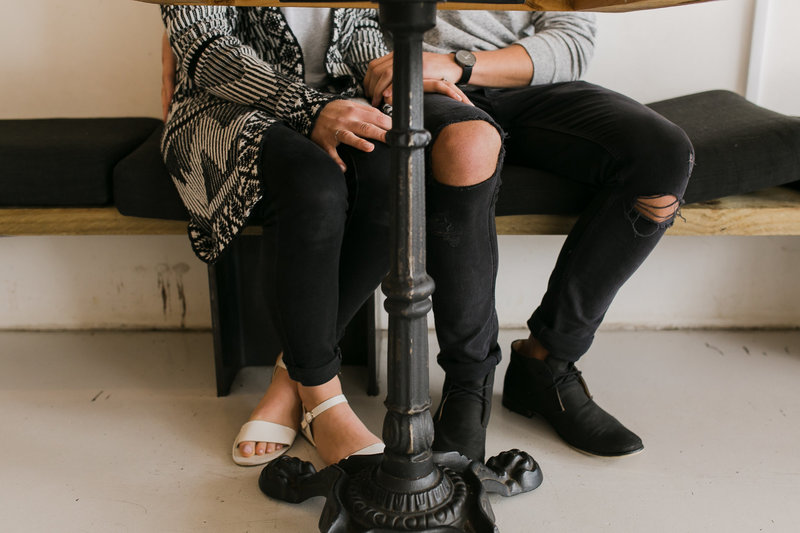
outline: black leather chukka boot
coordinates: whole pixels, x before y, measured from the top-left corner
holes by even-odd
[[[514,350],[512,345],[510,362],[505,376],[502,403],[506,408],[528,417],[539,415],[550,423],[561,438],[571,446],[586,453],[599,456],[623,456],[641,451],[643,447],[641,439],[595,403],[578,369],[570,362],[549,357],[544,361],[524,356]]]
[[[492,369],[484,379],[469,381],[453,381],[446,377],[444,382],[441,402],[433,417],[434,423],[434,439],[432,447],[434,451],[456,451],[472,460],[484,462],[486,431],[490,417],[495,369]]]

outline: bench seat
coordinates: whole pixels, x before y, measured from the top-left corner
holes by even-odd
[[[800,191],[787,187],[773,187],[764,190],[686,205],[681,211],[682,215],[668,231],[667,235],[694,236],[729,235],[800,235]],[[186,222],[178,220],[124,216],[114,207],[46,208],[0,208],[0,235],[182,235],[186,233]],[[498,235],[562,235],[568,233],[577,217],[573,215],[545,214],[497,216],[496,221]],[[247,227],[244,235],[258,235],[262,230],[257,227]]]
[[[158,148],[163,124],[155,119],[99,119],[0,120],[0,235],[185,235],[188,216],[162,163]],[[800,120],[759,107],[728,91],[710,91],[650,104],[652,108],[685,129],[695,147],[697,164],[685,196],[687,203],[668,235],[800,235],[800,192],[779,185],[800,183]],[[236,372],[245,365],[270,364],[279,349],[259,287],[261,270],[258,264],[259,227],[254,225],[209,269],[210,291],[218,395],[227,395]],[[507,164],[503,170],[503,183],[496,210],[499,235],[542,235],[567,233],[594,193],[584,186],[545,173]],[[374,310],[370,301],[351,324],[341,349],[354,362],[367,363],[370,374],[368,392],[377,394],[377,361],[375,345]]]

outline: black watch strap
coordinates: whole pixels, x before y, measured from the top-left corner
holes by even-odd
[[[462,69],[462,74],[457,83],[459,85],[467,84],[468,83],[472,73],[473,67],[469,66],[461,65]]]

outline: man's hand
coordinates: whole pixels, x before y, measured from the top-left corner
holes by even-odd
[[[343,171],[346,171],[346,166],[336,151],[336,147],[340,144],[345,144],[366,152],[371,152],[375,145],[366,139],[371,139],[385,142],[386,134],[392,127],[392,121],[388,116],[375,108],[364,104],[348,100],[335,100],[325,105],[319,115],[310,136],[311,140],[317,144],[330,155]]]
[[[474,51],[477,61],[473,68],[469,83],[473,86],[500,88],[524,87],[529,85],[533,77],[534,65],[525,48],[517,44],[512,44],[505,48],[485,51]],[[470,104],[465,94],[455,84],[462,76],[462,69],[455,61],[454,54],[441,54],[427,52],[423,54],[423,82],[425,92],[438,92]],[[392,84],[392,53],[371,62],[364,80],[364,90],[374,105],[378,105],[382,99],[391,104]]]
[[[162,86],[161,90],[162,110],[164,120],[166,121],[171,103],[174,94],[175,86],[176,59],[172,51],[167,33],[165,30],[162,40]]]
[[[441,54],[427,52],[423,54],[423,92],[434,92],[443,94],[459,101],[472,104],[462,90],[454,84],[461,76],[462,68],[454,62],[454,54]],[[371,100],[373,106],[379,105],[382,100],[389,104],[392,104],[393,58],[393,52],[370,62],[364,81],[364,87],[365,93]]]

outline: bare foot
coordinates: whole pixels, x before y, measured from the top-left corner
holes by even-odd
[[[312,425],[313,435],[319,455],[326,464],[333,464],[366,447],[382,441],[370,431],[357,416],[348,403],[340,403],[326,410],[313,420]],[[342,393],[341,384],[337,376],[330,381],[322,385],[313,387],[298,386],[298,390],[303,403],[307,410],[311,410],[324,401]]]
[[[273,422],[293,429],[298,430],[301,417],[301,405],[296,382],[290,379],[288,372],[284,368],[278,367],[275,371],[271,382],[265,394],[261,399],[251,414],[248,420],[260,420]],[[239,445],[239,451],[244,458],[256,455],[263,455],[281,449],[284,445],[276,443],[243,441]]]

